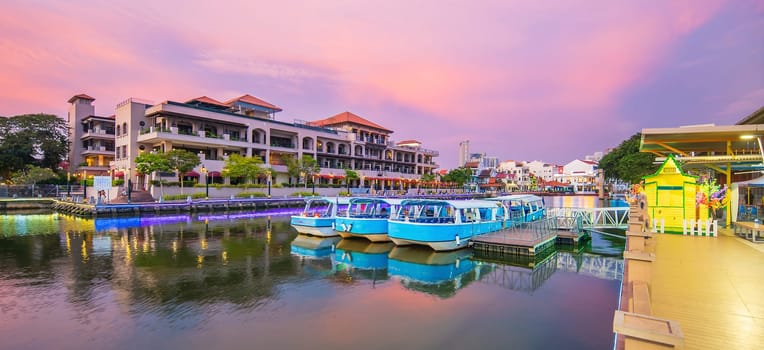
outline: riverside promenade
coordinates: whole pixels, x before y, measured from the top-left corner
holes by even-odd
[[[675,348],[698,349],[764,349],[764,284],[760,281],[764,273],[764,245],[750,242],[735,236],[731,229],[721,229],[718,237],[657,234],[647,230],[645,212],[632,206],[624,259],[625,265],[620,307],[614,314],[613,328],[617,334],[616,349],[662,349]]]
[[[685,337],[684,342],[686,349],[764,349],[764,244],[756,244],[734,236],[731,229],[722,229],[718,237],[692,237],[677,235],[655,235],[655,260],[652,267],[652,304],[654,316],[678,321]]]

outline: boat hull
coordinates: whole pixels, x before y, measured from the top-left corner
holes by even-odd
[[[386,242],[391,241],[387,234],[388,228],[388,220],[379,218],[354,218],[340,217],[335,220],[335,229],[343,238],[358,237],[362,237],[374,242]]]
[[[334,230],[333,226],[334,224],[334,218],[316,217],[292,216],[290,223],[299,233],[304,234],[322,237],[330,237],[339,235]]]
[[[427,246],[437,251],[445,251],[458,249],[467,247],[471,238],[477,236],[502,229],[505,224],[500,221],[481,222],[477,223],[449,224],[439,224],[417,223],[401,221],[389,221],[388,234],[391,240],[397,245],[409,245],[414,244]]]

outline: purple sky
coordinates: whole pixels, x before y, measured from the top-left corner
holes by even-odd
[[[459,140],[470,139],[472,152],[485,152],[503,159],[542,160],[561,164],[616,145],[643,127],[668,127],[701,123],[732,124],[764,105],[764,0],[719,1],[694,0],[682,1],[568,1],[396,1],[369,2],[348,0],[284,1],[197,2],[187,1],[91,1],[3,1],[0,6],[0,115],[45,112],[65,117],[68,97],[83,92],[95,97],[97,114],[112,115],[116,104],[127,98],[136,97],[158,102],[168,99],[182,101],[204,95],[223,100],[248,92],[283,108],[278,120],[316,120],[348,110],[395,131],[394,140],[417,139],[441,153],[438,162],[447,169],[456,166]]]

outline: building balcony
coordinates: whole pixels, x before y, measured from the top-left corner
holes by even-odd
[[[91,129],[82,134],[83,135],[79,138],[82,140],[91,139],[100,139],[113,140],[115,139],[115,135],[113,132],[109,134],[106,130],[100,129]]]
[[[184,133],[176,128],[162,129],[151,127],[146,129],[142,129],[137,139],[138,142],[147,143],[158,143],[162,141],[181,142],[185,144],[193,145],[201,147],[218,147],[222,146],[239,147],[250,147],[257,144],[251,144],[244,139],[239,139],[231,138],[229,134],[217,135],[208,135],[202,130],[195,132]]]
[[[98,146],[89,146],[81,152],[81,155],[85,156],[100,155],[114,156],[115,152],[114,148],[112,147]]]
[[[87,165],[85,166],[78,166],[75,170],[80,172],[85,171],[93,175],[108,173],[110,169],[109,165],[97,166],[99,165]]]

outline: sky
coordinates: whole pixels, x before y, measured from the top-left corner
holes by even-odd
[[[502,1],[403,0],[369,1],[343,0],[261,1],[77,1],[3,0],[0,7],[0,116],[45,112],[66,117],[67,99],[82,92],[94,97],[97,115],[111,115],[119,102],[132,97],[157,102],[166,100],[183,101],[204,95],[222,100],[248,93],[284,108],[276,117],[282,121],[322,119],[347,110],[395,131],[393,140],[415,139],[441,154],[435,161],[443,168],[457,167],[459,141],[470,140],[470,152],[495,156],[502,160],[539,160],[560,164],[615,146],[643,128],[670,127],[693,124],[731,125],[764,105],[764,0],[586,0]]]

